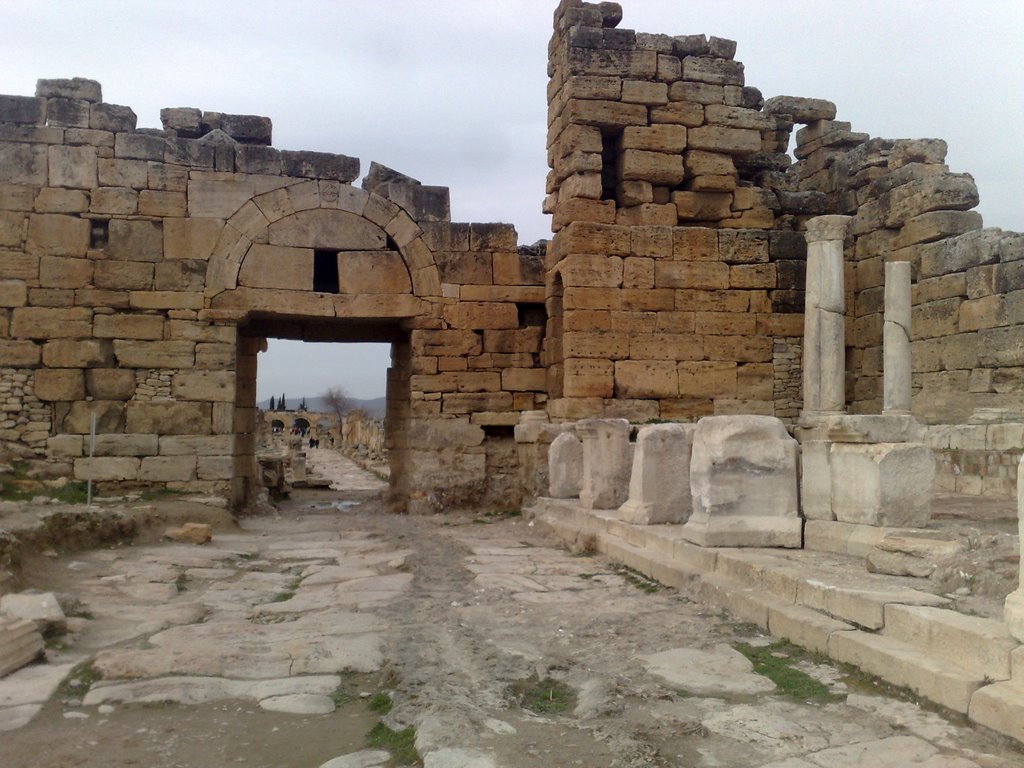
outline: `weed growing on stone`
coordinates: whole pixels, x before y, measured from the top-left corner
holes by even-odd
[[[753,646],[746,643],[738,643],[733,647],[751,661],[755,672],[764,676],[776,684],[779,694],[798,701],[810,701],[827,702],[843,700],[845,696],[833,692],[824,684],[792,666],[795,662],[812,657],[808,652],[785,641],[779,641],[766,646]]]
[[[587,534],[578,538],[571,548],[571,554],[578,557],[587,557],[596,555],[598,552],[598,540],[596,534]]]
[[[12,477],[0,485],[0,500],[19,501],[29,501],[34,498],[40,496],[59,501],[68,504],[84,504],[88,501],[87,484],[83,482],[69,482],[58,488],[51,488],[27,476],[27,467],[23,464],[18,463],[13,466],[14,471]]]
[[[392,700],[386,693],[376,693],[369,698],[368,703],[370,710],[379,714],[384,715],[388,714],[392,708]]]
[[[411,726],[396,732],[380,721],[371,730],[366,738],[368,746],[388,751],[397,765],[419,765],[419,756],[415,748],[415,730]]]
[[[175,580],[175,586],[178,593],[185,592],[188,588],[187,584],[188,580],[188,576],[184,572],[180,572],[177,576]]]
[[[514,682],[510,688],[510,692],[520,707],[538,714],[559,714],[566,711],[575,706],[575,695],[571,688],[562,682],[549,678],[540,679],[536,674],[528,678]]]
[[[617,571],[626,581],[646,593],[651,594],[655,593],[664,588],[664,585],[653,579],[647,577],[641,573],[633,569],[624,566],[620,566]]]
[[[86,662],[75,666],[59,687],[60,695],[64,697],[79,697],[89,690],[93,684],[102,678],[102,673],[93,666],[92,662]]]
[[[301,578],[296,578],[291,580],[283,591],[277,594],[272,598],[271,602],[284,602],[289,600],[295,596],[301,582]]]

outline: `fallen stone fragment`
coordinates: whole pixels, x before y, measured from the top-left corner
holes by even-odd
[[[424,758],[424,768],[496,768],[497,764],[493,756],[480,750],[456,748],[445,748],[428,753]]]
[[[209,524],[195,523],[185,523],[179,528],[166,529],[163,537],[179,542],[195,544],[204,544],[212,541],[212,528]]]
[[[63,634],[66,630],[66,618],[55,595],[51,592],[43,593],[22,592],[22,593],[5,595],[0,598],[0,614],[10,617],[33,621],[38,629],[45,635]]]
[[[0,616],[0,677],[20,668],[34,660],[42,654],[44,648],[42,635],[32,621],[17,618]]]
[[[267,698],[259,701],[260,708],[269,711],[308,715],[323,714],[328,714],[336,710],[332,697],[312,694],[286,694]]]

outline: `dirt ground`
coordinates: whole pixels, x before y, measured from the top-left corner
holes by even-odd
[[[93,767],[208,768],[229,765],[302,768],[423,764],[430,768],[486,768],[490,766],[718,766],[788,768],[875,766],[943,768],[1009,768],[1024,764],[1021,748],[954,716],[917,705],[848,670],[772,643],[753,629],[591,554],[563,552],[539,527],[521,516],[464,515],[415,518],[386,515],[377,497],[380,482],[326,451],[319,455],[320,471],[335,477],[333,490],[298,493],[274,515],[242,520],[236,531],[222,525],[208,546],[188,548],[166,542],[33,560],[24,573],[31,586],[75,596],[82,606],[67,638],[51,641],[48,666],[75,669],[28,724],[0,732],[0,767],[11,768]],[[797,685],[777,688],[734,649],[738,646],[796,673]],[[401,758],[405,728],[412,728],[418,757]],[[256,691],[259,683],[300,686],[286,696]],[[16,713],[18,696],[0,682],[0,705]],[[216,693],[239,680],[248,689],[237,697]],[[325,703],[334,710],[320,714],[297,711]]]

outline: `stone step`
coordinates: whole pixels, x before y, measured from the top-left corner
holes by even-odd
[[[1024,743],[1024,686],[1016,681],[1004,681],[985,686],[977,690],[971,699],[968,715],[971,720],[1018,740]]]
[[[917,648],[929,655],[962,667],[973,675],[995,681],[1011,679],[1011,653],[1021,645],[1010,633],[1002,621],[961,614],[947,609],[933,607],[889,604],[885,608],[884,635]]]
[[[33,661],[43,653],[44,647],[43,639],[34,622],[25,620],[0,616],[0,677],[24,666]]]
[[[932,655],[904,642],[878,634],[856,630],[831,633],[828,645],[829,656],[838,661],[852,664],[895,685],[906,687],[925,698],[966,715],[974,692],[988,682],[983,675],[974,674],[963,667]]]

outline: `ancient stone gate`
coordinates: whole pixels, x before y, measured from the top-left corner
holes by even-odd
[[[1014,418],[1024,386],[1024,237],[982,228],[973,179],[948,170],[944,142],[874,139],[837,120],[835,104],[819,99],[764,97],[748,84],[733,41],[696,35],[643,34],[619,27],[620,6],[566,0],[556,9],[550,59],[547,209],[556,234],[549,248],[522,248],[509,225],[451,223],[447,192],[373,164],[358,187],[359,160],[342,155],[274,149],[269,118],[178,108],[162,110],[162,129],[138,129],[132,109],[104,102],[99,84],[89,80],[39,80],[35,96],[0,96],[0,439],[9,451],[41,463],[45,472],[114,485],[152,484],[227,495],[244,506],[254,484],[255,380],[258,353],[267,337],[325,341],[384,341],[392,344],[387,413],[393,500],[398,508],[427,513],[466,504],[510,506],[523,492],[513,428],[520,420],[623,416],[638,422],[743,412],[794,418],[799,412],[807,219],[824,213],[852,216],[846,244],[846,402],[853,413],[880,407],[883,264],[908,261],[913,269],[913,407],[956,490],[1009,494],[1024,435]],[[87,439],[94,415],[98,433],[93,457]],[[786,152],[797,124],[795,159]]]

